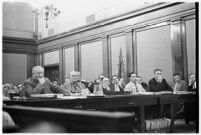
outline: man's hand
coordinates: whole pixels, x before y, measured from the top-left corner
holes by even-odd
[[[44,77],[40,78],[38,78],[39,83],[42,85],[46,82]]]

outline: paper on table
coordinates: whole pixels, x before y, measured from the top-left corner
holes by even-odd
[[[58,99],[80,99],[85,98],[87,97],[79,96],[64,96],[62,97],[58,97]]]
[[[54,96],[59,97],[63,96],[63,94],[32,94],[31,97],[34,98],[45,98],[56,97]]]

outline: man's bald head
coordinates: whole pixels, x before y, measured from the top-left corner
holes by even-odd
[[[34,66],[32,69],[32,77],[35,78],[35,79],[44,77],[44,68],[40,66]]]

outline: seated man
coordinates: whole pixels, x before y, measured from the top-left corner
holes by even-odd
[[[121,78],[119,80],[119,85],[123,90],[125,87],[125,85],[124,80],[125,79]]]
[[[99,74],[98,77],[99,78],[95,80],[95,82],[90,86],[93,87],[93,93],[96,94],[103,94],[103,88],[102,87],[104,76],[103,74]]]
[[[112,82],[109,86],[111,90],[111,91],[116,92],[114,91],[119,91],[123,92],[123,88],[119,85],[119,80],[117,75],[113,75],[112,78]]]
[[[81,90],[85,88],[85,85],[78,81],[79,73],[75,71],[71,71],[70,73],[70,77],[69,81],[71,82],[67,83],[69,82],[65,83],[67,87],[65,88],[72,93],[80,93],[83,91]]]
[[[142,77],[140,76],[136,76],[136,83],[137,83],[141,84],[144,89],[148,92],[149,90],[148,85],[144,82],[142,82]]]
[[[8,84],[4,84],[3,87],[3,100],[9,100],[10,98],[9,93],[8,93],[10,85]]]
[[[98,79],[95,79],[93,83],[89,83],[88,86],[89,89],[91,93],[97,93],[99,90],[102,91],[102,84],[104,76],[103,74],[99,74],[98,77]]]
[[[125,87],[124,91],[127,91],[131,93],[132,94],[134,94],[138,92],[146,92],[146,91],[142,86],[141,84],[137,83],[136,82],[135,78],[136,80],[136,73],[132,72],[128,74],[130,75],[128,76],[130,80],[130,81]]]
[[[110,80],[109,82],[109,78],[105,77],[103,79],[102,85],[103,93],[106,94],[109,92],[111,92],[111,90],[109,86]]]
[[[180,74],[178,73],[174,73],[173,76],[174,81],[172,86],[173,92],[182,91],[187,91],[187,86],[186,81],[182,80],[181,79]]]
[[[163,79],[162,74],[162,70],[160,69],[155,69],[154,72],[154,78],[152,78],[149,82],[149,88],[151,92],[167,91],[172,91],[171,87],[169,86],[165,79]]]
[[[191,103],[186,103],[185,102],[184,107],[185,123],[188,124],[189,124],[190,121],[192,121],[196,122],[198,110],[197,111],[198,105],[197,107],[197,102],[189,102]],[[193,74],[189,74],[189,82],[188,91],[195,92],[197,92],[196,81],[195,75]]]
[[[193,91],[197,92],[196,87],[197,89],[196,84],[196,78],[194,74],[189,74],[189,80],[188,91]]]
[[[33,94],[39,94],[56,93],[62,93],[67,95],[71,94],[67,91],[66,91],[60,87],[52,85],[54,84],[52,83],[51,83],[49,79],[44,77],[44,68],[40,66],[36,66],[32,68],[32,77],[28,79],[24,82],[25,96],[25,97],[29,97]]]
[[[77,81],[80,85],[84,85],[84,88],[88,88],[88,84],[90,83],[82,79],[80,72],[77,72]]]

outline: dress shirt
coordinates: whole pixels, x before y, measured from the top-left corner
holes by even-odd
[[[132,82],[130,81],[125,87],[124,91],[130,91],[133,95],[133,93],[142,92],[146,92],[146,91],[142,86],[141,84]]]

